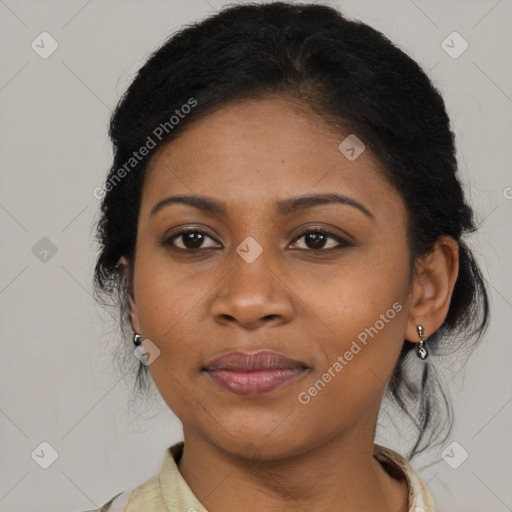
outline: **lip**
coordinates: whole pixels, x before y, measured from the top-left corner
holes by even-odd
[[[250,396],[256,396],[267,393],[300,377],[308,368],[304,363],[288,358],[275,352],[266,350],[251,354],[240,352],[233,352],[216,358],[207,364],[204,369],[212,380],[218,385],[227,390],[239,395]]]

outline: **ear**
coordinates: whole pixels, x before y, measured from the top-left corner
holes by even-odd
[[[425,341],[443,324],[449,309],[451,298],[458,274],[459,266],[459,245],[451,236],[443,235],[437,239],[433,251],[426,256],[420,263],[414,281],[412,293],[412,298],[408,321],[405,333],[405,339],[414,342],[419,342],[420,340],[417,330],[417,324],[423,324],[425,333]]]
[[[133,289],[133,284],[131,281],[130,268],[130,264],[124,256],[122,256],[117,264],[122,267],[122,271],[126,280],[128,284],[129,295],[129,299],[130,311],[129,310],[131,324],[134,332],[140,333],[140,325],[137,308],[134,296]]]

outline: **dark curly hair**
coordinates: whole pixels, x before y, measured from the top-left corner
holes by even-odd
[[[405,412],[415,427],[415,443],[409,453],[410,458],[438,440],[444,441],[451,432],[453,413],[436,371],[436,356],[473,349],[485,332],[489,319],[489,301],[483,277],[471,251],[462,239],[463,235],[476,230],[473,212],[465,200],[463,188],[457,176],[455,139],[441,94],[418,64],[380,32],[359,21],[347,19],[334,8],[324,5],[274,2],[229,6],[202,21],[186,26],[172,36],[150,56],[138,72],[112,114],[109,133],[114,149],[113,163],[101,193],[101,208],[96,235],[100,248],[94,275],[95,296],[99,301],[109,296],[120,315],[120,327],[127,347],[133,348],[127,329],[130,325],[128,300],[131,286],[118,263],[122,256],[126,257],[133,273],[139,206],[148,162],[158,148],[170,141],[186,126],[231,102],[270,94],[298,99],[306,103],[343,134],[348,128],[373,152],[381,166],[381,172],[403,197],[408,213],[407,237],[410,250],[410,275],[414,275],[415,263],[430,252],[440,235],[449,235],[459,243],[459,271],[446,320],[429,339],[428,346],[433,357],[422,363],[422,371],[409,371],[417,359],[413,350],[415,344],[406,340],[387,388],[387,396]],[[136,379],[140,390],[149,386],[148,368],[140,363]],[[152,150],[139,152],[134,163],[134,151],[151,146]]]

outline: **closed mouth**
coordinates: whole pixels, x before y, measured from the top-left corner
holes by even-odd
[[[272,351],[264,351],[253,354],[234,352],[218,357],[206,365],[203,369],[215,383],[227,390],[239,395],[250,396],[256,396],[267,393],[288,383],[300,377],[309,367],[302,363]]]

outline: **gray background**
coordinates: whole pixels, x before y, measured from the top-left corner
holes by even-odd
[[[99,204],[92,191],[101,185],[112,158],[106,128],[110,111],[150,52],[177,28],[214,12],[224,3],[220,0],[132,1],[97,0],[49,1],[0,0],[2,50],[0,76],[1,138],[0,225],[2,241],[0,280],[1,355],[0,428],[0,511],[74,511],[98,507],[119,491],[138,485],[158,472],[165,448],[181,438],[181,425],[160,399],[145,404],[128,401],[132,380],[114,369],[111,353],[117,343],[114,322],[92,299],[91,281],[95,254],[92,227]],[[457,420],[453,433],[443,446],[414,463],[434,497],[438,511],[512,511],[512,389],[510,319],[512,312],[512,274],[510,270],[512,193],[511,155],[512,85],[510,60],[512,44],[512,1],[333,1],[350,17],[358,18],[383,32],[420,63],[443,93],[457,136],[461,172],[482,228],[468,240],[481,264],[492,294],[493,322],[481,346],[450,385]],[[421,470],[422,463],[434,460],[449,443],[458,442],[451,459],[460,459],[465,450],[469,456],[456,470],[443,461]],[[469,43],[469,48],[455,60],[445,52],[441,43],[455,30]],[[59,455],[49,469],[42,469],[30,455],[46,440]],[[30,46],[46,30],[58,43],[58,49],[44,60]],[[387,428],[379,432],[379,443],[402,450],[397,432]]]

